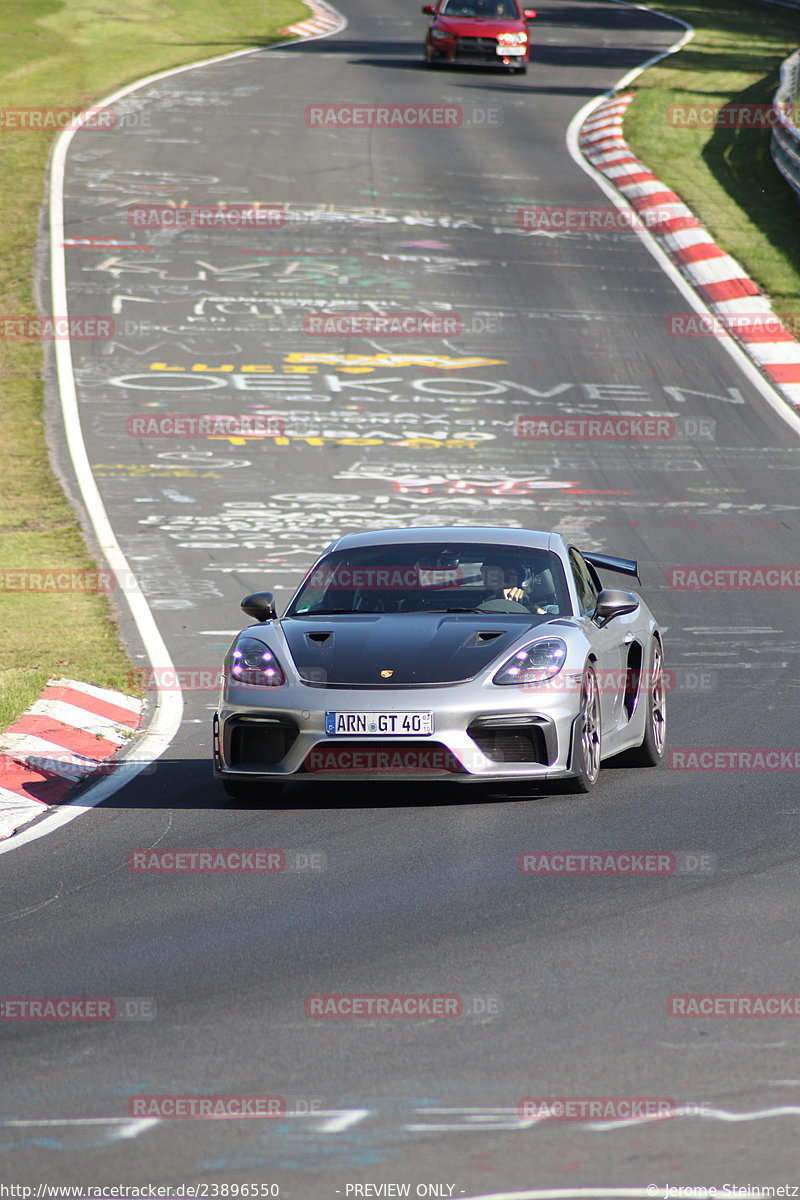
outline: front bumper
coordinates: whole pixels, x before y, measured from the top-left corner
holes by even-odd
[[[482,782],[566,778],[569,774],[572,731],[579,707],[578,695],[546,693],[472,683],[444,688],[374,689],[324,689],[291,682],[278,689],[229,687],[214,719],[214,769],[216,777],[240,780],[286,781],[292,778],[366,780],[406,779],[413,780],[449,779],[454,782]],[[325,713],[332,710],[347,712],[433,712],[434,733],[426,737],[390,737],[328,736],[325,731]]]
[[[462,37],[456,40],[431,40],[428,44],[428,54],[442,61],[465,64],[502,66],[510,63],[521,65],[529,61],[529,44],[499,46],[495,38]]]

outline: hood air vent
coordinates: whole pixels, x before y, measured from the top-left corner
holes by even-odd
[[[483,646],[506,634],[508,631],[504,629],[494,629],[486,631],[476,631],[464,642],[464,647],[472,647]]]

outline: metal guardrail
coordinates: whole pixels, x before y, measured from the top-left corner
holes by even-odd
[[[775,123],[772,128],[771,153],[775,165],[799,197],[800,195],[800,130],[795,119],[795,107],[800,91],[800,49],[788,57],[781,66],[780,85],[773,101]]]

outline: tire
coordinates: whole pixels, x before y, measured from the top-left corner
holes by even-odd
[[[580,794],[590,793],[599,777],[602,742],[600,701],[595,670],[588,664],[584,672],[581,694],[581,708],[573,727],[572,769],[574,775],[565,781],[564,789],[567,793]]]
[[[663,666],[663,651],[659,641],[654,639],[651,652],[648,684],[640,700],[648,702],[644,736],[640,745],[629,750],[624,756],[624,764],[639,767],[652,767],[660,765],[664,761],[666,742],[666,690]]]
[[[527,64],[523,64],[513,69],[513,74],[524,75],[527,73]]]
[[[282,783],[263,782],[243,780],[223,779],[222,784],[224,791],[230,799],[254,805],[274,803],[279,797],[283,787]]]

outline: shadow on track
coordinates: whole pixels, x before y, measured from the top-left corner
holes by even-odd
[[[458,783],[445,779],[420,782],[398,779],[354,782],[295,778],[277,790],[268,785],[264,797],[231,798],[226,794],[220,781],[213,779],[209,761],[166,758],[159,761],[98,806],[104,808],[170,810],[235,810],[277,812],[324,809],[369,810],[385,808],[407,808],[465,806],[499,802],[562,800],[565,795],[561,785],[538,786],[528,783]],[[97,780],[88,779],[71,794],[69,800],[79,800]],[[587,797],[573,796],[577,802]]]

